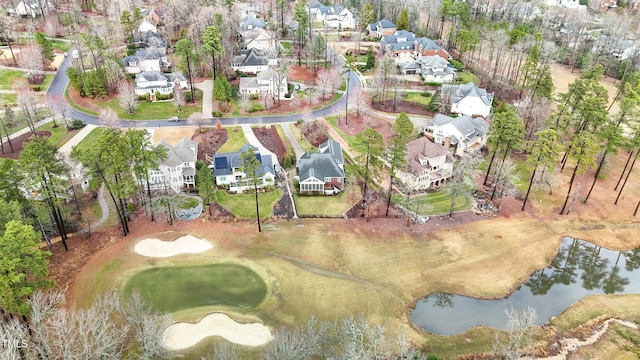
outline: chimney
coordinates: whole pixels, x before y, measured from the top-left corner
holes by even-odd
[[[438,46],[442,46],[442,40],[437,40],[436,43]]]
[[[444,146],[448,151],[450,148],[450,138],[448,135],[444,140]]]

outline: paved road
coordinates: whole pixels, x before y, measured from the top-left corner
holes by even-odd
[[[67,57],[60,65],[56,74],[47,92],[47,97],[56,96],[63,96],[69,81],[66,70],[73,60],[72,57]],[[346,96],[342,96],[338,101],[326,107],[312,111],[313,118],[324,117],[338,113],[345,110],[346,100]],[[271,124],[289,122],[295,122],[301,118],[300,114],[291,114],[287,115],[260,116],[261,124]],[[245,116],[247,117],[224,117],[220,119],[223,125],[233,125],[252,124],[256,121],[257,117]],[[98,120],[97,116],[88,114],[72,108],[71,114],[71,118],[82,120],[88,124],[98,125]],[[354,72],[350,72],[344,75],[349,77],[349,93],[351,93],[361,86],[360,76]],[[155,125],[164,127],[173,126],[181,126],[180,122],[169,122],[165,119],[149,120],[153,121]],[[344,66],[344,60],[340,57],[336,57],[336,66],[339,70]]]

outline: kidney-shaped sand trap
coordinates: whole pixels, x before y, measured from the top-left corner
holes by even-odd
[[[144,239],[138,242],[134,247],[134,251],[142,256],[153,257],[168,257],[186,253],[198,253],[203,252],[212,248],[212,245],[209,241],[195,237],[191,235],[185,235],[187,236],[182,236],[173,241],[164,241],[157,239]]]
[[[232,319],[227,315],[223,313],[213,313],[206,316],[197,323],[194,324],[181,322],[170,325],[164,332],[163,337],[163,342],[165,347],[170,350],[181,350],[193,346],[205,338],[211,336],[220,336],[228,341],[239,345],[250,346],[258,346],[263,345],[271,341],[273,337],[268,327],[259,323],[239,323]]]

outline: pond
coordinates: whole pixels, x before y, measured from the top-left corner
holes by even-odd
[[[536,324],[541,325],[548,321],[551,317],[556,316],[573,303],[588,295],[597,294],[613,294],[640,293],[640,281],[635,280],[640,274],[640,248],[628,251],[613,251],[576,239],[564,238],[558,253],[549,266],[534,273],[510,295],[506,298],[498,300],[484,300],[462,296],[440,293],[431,295],[419,301],[411,314],[412,321],[421,328],[431,333],[442,335],[454,335],[462,333],[474,326],[481,325],[504,329],[507,321],[505,309],[512,308],[523,310],[529,307],[535,308],[538,318]]]

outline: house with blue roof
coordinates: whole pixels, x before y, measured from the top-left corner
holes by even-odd
[[[274,168],[273,160],[271,155],[261,155],[258,148],[249,144],[245,144],[238,152],[216,153],[213,158],[212,168],[217,186],[228,186],[230,191],[234,191],[239,193],[250,187],[254,187],[252,183],[250,185],[243,167],[243,163],[241,158],[241,154],[251,149],[262,166],[256,172],[258,188],[262,188],[275,183],[275,174],[277,169]]]

